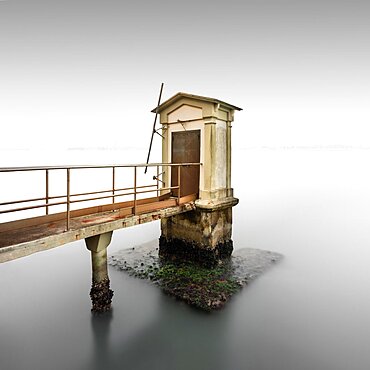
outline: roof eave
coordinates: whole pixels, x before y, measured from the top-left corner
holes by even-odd
[[[188,98],[196,100],[206,101],[212,103],[223,105],[224,107],[233,109],[234,110],[240,111],[243,109],[223,101],[216,99],[207,97],[179,92],[152,110],[150,111],[154,113],[159,113],[169,106],[170,105],[174,103],[178,100],[182,98]]]

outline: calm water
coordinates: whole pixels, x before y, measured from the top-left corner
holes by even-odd
[[[102,317],[92,317],[89,310],[90,268],[89,254],[82,241],[0,265],[0,368],[6,370],[41,369],[142,369],[175,370],[180,369],[211,370],[366,370],[370,368],[368,341],[370,330],[369,266],[370,258],[370,176],[368,170],[370,150],[273,150],[251,149],[234,152],[234,189],[241,202],[234,210],[234,248],[250,247],[275,251],[284,254],[284,259],[235,297],[223,311],[212,314],[198,312],[162,294],[157,288],[110,268],[110,279],[115,292],[113,314]],[[114,232],[110,253],[159,238],[159,222]],[[244,158],[244,163],[238,164],[238,158]]]

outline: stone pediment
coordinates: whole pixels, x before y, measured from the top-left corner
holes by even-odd
[[[185,121],[201,119],[203,118],[203,111],[201,107],[192,106],[187,104],[184,104],[176,108],[167,114],[168,122],[172,122]]]
[[[165,124],[172,122],[177,122],[177,120],[185,121],[189,120],[204,119],[213,117],[218,119],[232,121],[233,119],[233,114],[234,110],[241,110],[241,108],[235,106],[220,100],[212,98],[184,93],[180,92],[161,104],[151,112],[160,114],[160,123]]]

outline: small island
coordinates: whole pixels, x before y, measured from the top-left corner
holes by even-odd
[[[109,264],[127,273],[131,276],[146,280],[162,289],[164,293],[174,297],[196,308],[206,311],[220,310],[229,301],[232,296],[282,258],[280,254],[268,251],[249,248],[236,249],[231,257],[220,261],[218,265],[213,267],[206,267],[190,261],[180,261],[164,259],[158,256],[158,243],[154,241],[143,245],[122,250],[110,257]]]

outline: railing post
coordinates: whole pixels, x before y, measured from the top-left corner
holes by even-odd
[[[136,209],[137,193],[137,168],[138,167],[134,166],[134,201],[133,214],[136,215]]]
[[[67,215],[66,226],[66,230],[69,231],[70,225],[70,168],[67,168]]]
[[[179,206],[180,205],[181,191],[181,165],[178,165],[178,198],[177,202]]]
[[[113,165],[112,170],[112,202],[114,205],[115,201],[115,168]]]
[[[46,186],[45,190],[46,192],[45,196],[46,204],[46,215],[50,214],[49,213],[49,205],[48,207],[49,201],[49,171],[50,170],[46,169],[46,175],[45,179],[46,181],[45,186]]]
[[[157,187],[157,198],[159,198],[159,165],[157,165],[157,174],[156,178],[157,182],[156,181]]]

